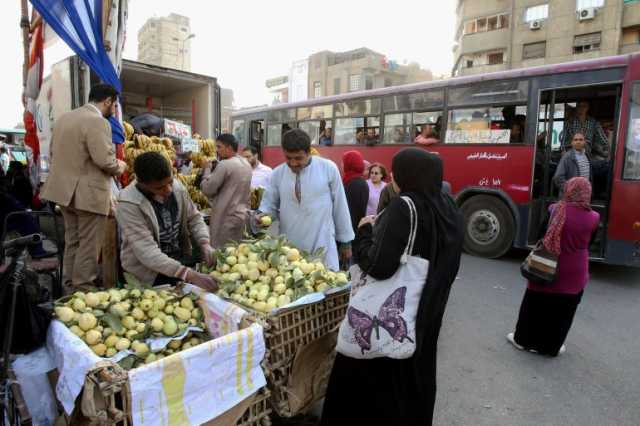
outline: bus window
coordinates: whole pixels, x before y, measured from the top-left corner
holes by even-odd
[[[631,108],[630,112],[625,153],[625,160],[623,174],[623,179],[634,180],[640,180],[640,94],[640,83],[634,84],[631,102]]]
[[[510,80],[512,81],[498,81],[486,82],[469,86],[455,88],[449,89],[448,105],[453,105],[460,106],[472,104],[507,103],[526,102],[528,95],[528,81]]]
[[[350,118],[336,119],[335,130],[335,144],[352,145],[366,145],[371,146],[379,143],[380,131],[380,122],[379,117],[354,117]]]
[[[364,117],[355,117],[353,118],[341,118],[336,120],[334,135],[334,144],[339,145],[343,145],[364,144],[364,133],[365,121]]]
[[[414,133],[412,135],[413,142],[423,145],[432,145],[441,141],[441,130],[442,112],[415,112],[412,117]]]
[[[239,145],[246,146],[245,135],[245,121],[243,120],[234,120],[233,122],[232,129],[232,133],[236,139],[238,141]]]
[[[396,111],[433,109],[442,108],[444,104],[444,90],[432,90],[427,92],[414,93],[406,95],[396,95],[383,98],[383,107],[384,111]]]
[[[333,113],[333,105],[319,105],[321,106],[305,107],[298,108],[297,113],[297,119],[298,121],[314,119],[319,120],[328,119],[332,117]]]
[[[446,143],[524,143],[524,132],[526,124],[526,106],[507,105],[502,107],[480,107],[450,110],[449,114],[446,137]]]
[[[411,142],[412,124],[411,118],[412,118],[410,113],[401,113],[397,114],[386,114],[384,117],[384,134],[383,143],[388,144],[394,143],[399,144],[406,144]]]
[[[324,140],[323,145],[332,145],[331,128],[331,121],[321,120],[316,121],[311,121],[299,122],[298,127],[306,132],[310,136],[312,145],[316,145],[320,143],[321,138]]]
[[[345,117],[353,115],[376,115],[380,113],[380,99],[368,99],[364,100],[337,103],[335,106],[335,117]]]
[[[270,124],[267,128],[267,146],[278,146],[282,145],[282,135],[284,134],[283,127],[285,126],[290,127],[286,124]]]

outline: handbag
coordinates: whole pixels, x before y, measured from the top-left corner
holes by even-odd
[[[547,285],[551,284],[556,280],[558,265],[558,256],[548,251],[544,245],[542,240],[540,240],[522,263],[520,268],[522,276],[534,284],[543,285]]]
[[[401,257],[399,267],[392,277],[384,280],[375,279],[362,270],[357,264],[350,268],[351,282],[351,295],[346,316],[340,325],[337,346],[337,351],[343,355],[353,358],[368,359],[383,357],[398,359],[405,359],[412,356],[416,348],[416,318],[421,295],[428,275],[429,261],[420,257],[412,255],[418,224],[417,212],[414,203],[408,196],[401,197],[409,207],[410,215],[410,232],[407,244]]]

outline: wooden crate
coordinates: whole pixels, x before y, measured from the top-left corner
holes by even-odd
[[[351,291],[347,289],[327,296],[321,301],[285,310],[273,315],[265,315],[252,311],[247,320],[259,322],[263,326],[266,345],[266,354],[263,363],[273,407],[279,416],[290,417],[305,412],[326,393],[326,387],[335,355],[334,347],[337,336],[337,329],[345,316]],[[304,357],[305,349],[312,350],[326,351],[327,347],[331,347],[324,357],[314,357],[318,362],[315,369],[303,372],[293,367],[297,357]],[[307,390],[301,392],[297,384],[307,379],[311,381]],[[298,376],[312,374],[312,378]]]
[[[70,426],[87,425],[120,426],[132,426],[130,407],[131,403],[129,383],[126,371],[115,364],[106,361],[99,364],[87,374],[82,392],[78,398],[75,409],[71,416],[63,415],[61,421]],[[269,402],[271,392],[266,388],[262,388],[249,400],[243,401],[218,417],[207,422],[206,426],[229,425],[229,419],[234,419],[241,415],[235,425],[240,426],[271,426],[270,418],[271,410]],[[54,391],[57,374],[50,375]],[[243,414],[236,409],[242,406],[246,406]]]

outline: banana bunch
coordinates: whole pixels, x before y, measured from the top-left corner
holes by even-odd
[[[199,149],[200,147],[200,152],[206,157],[216,157],[216,150],[215,141],[212,139],[204,139],[200,138],[202,139],[198,139]]]
[[[201,211],[209,208],[209,203],[207,197],[202,193],[200,189],[194,185],[199,169],[193,169],[192,174],[188,175],[176,174],[177,179],[186,187],[190,196],[192,200],[198,207]]]
[[[133,165],[136,157],[144,152],[153,151],[158,152],[164,156],[172,165],[176,158],[176,152],[172,142],[169,138],[160,138],[156,136],[149,137],[145,135],[136,134],[132,136],[132,140],[128,140],[125,144],[124,148],[125,154],[125,160],[127,163],[129,173],[133,173]]]
[[[191,295],[183,296],[168,290],[157,291],[152,289],[132,288],[134,289],[111,289],[107,291],[86,292],[77,292],[56,302],[54,311],[56,318],[63,322],[70,331],[82,339],[98,356],[111,358],[121,351],[131,351],[130,360],[123,367],[132,368],[142,363],[154,362],[162,357],[196,345],[209,338],[206,333],[198,332],[197,335],[187,331],[188,327],[197,327],[206,331],[201,308],[194,302],[197,298]],[[175,337],[168,346],[155,353],[150,350],[149,341],[155,337]]]
[[[251,189],[250,196],[250,206],[251,210],[256,210],[259,208],[265,189],[261,187],[259,187]]]

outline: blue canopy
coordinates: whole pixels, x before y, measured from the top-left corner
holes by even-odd
[[[102,37],[102,0],[30,0],[34,7],[47,23],[84,62],[88,64],[92,71],[104,82],[111,85],[121,93],[122,87],[118,75],[105,50]],[[116,118],[112,116],[109,120],[112,128],[112,139],[114,143],[122,143],[125,139],[124,130]]]

